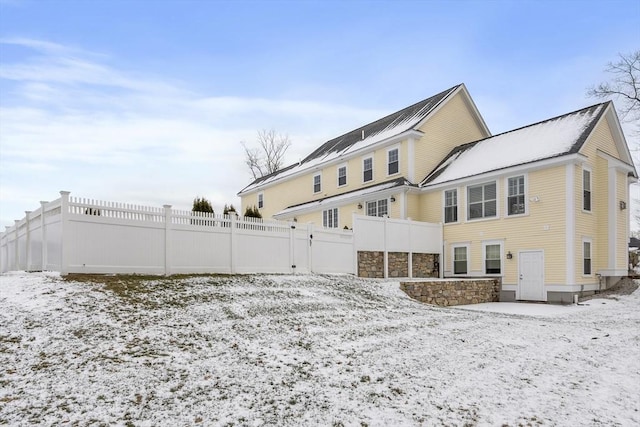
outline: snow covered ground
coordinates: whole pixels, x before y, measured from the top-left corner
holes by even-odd
[[[561,312],[512,314],[427,306],[406,298],[394,282],[370,281],[344,276],[257,276],[136,279],[108,279],[106,283],[64,281],[53,273],[12,273],[0,277],[0,425],[235,425],[314,425],[341,426],[485,425],[640,426],[640,292],[605,301],[591,300],[588,307],[565,308]]]

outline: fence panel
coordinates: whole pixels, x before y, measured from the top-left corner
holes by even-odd
[[[63,273],[136,273],[159,274],[188,273],[356,273],[356,251],[382,251],[386,254],[391,251],[417,253],[441,253],[442,225],[354,215],[354,231],[317,229],[311,224],[300,224],[258,219],[174,210],[168,205],[158,208],[69,197],[69,192],[61,192],[61,198],[49,203],[41,201],[41,207],[0,234],[0,267],[2,271],[21,269],[41,269],[59,271]]]
[[[316,273],[344,273],[355,274],[354,267],[355,263],[354,258],[355,255],[353,242],[354,238],[353,232],[347,231],[315,230],[313,234],[312,244],[313,248],[312,255],[312,271]]]

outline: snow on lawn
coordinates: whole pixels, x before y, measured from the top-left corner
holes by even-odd
[[[0,424],[17,425],[43,424],[88,425],[346,425],[567,425],[640,425],[640,291],[566,315],[528,316],[432,307],[408,299],[393,282],[363,280],[346,276],[257,276],[169,278],[105,278],[106,283],[65,281],[54,274],[16,273],[0,276]]]

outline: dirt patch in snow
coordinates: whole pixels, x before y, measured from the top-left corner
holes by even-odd
[[[580,298],[581,301],[585,301],[593,299],[612,299],[617,300],[619,296],[626,295],[630,295],[637,290],[640,284],[640,279],[634,279],[629,277],[625,277],[618,283],[612,287],[608,289],[598,292],[592,295],[587,296]]]

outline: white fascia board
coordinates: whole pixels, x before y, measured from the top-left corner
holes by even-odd
[[[613,138],[620,155],[624,157],[624,162],[629,164],[634,165],[632,157],[616,112],[611,103],[609,103],[606,113],[603,116],[607,117]],[[635,166],[633,166],[633,172],[635,177],[638,177],[637,171],[635,170]]]
[[[631,165],[615,157],[614,157],[607,153],[598,149],[596,151],[598,156],[608,161],[609,167],[613,167],[620,171],[625,172],[631,172],[635,173],[635,168]]]
[[[342,163],[354,158],[358,157],[367,152],[372,152],[379,148],[383,148],[389,145],[395,144],[409,138],[414,138],[418,139],[425,135],[423,132],[414,129],[410,129],[399,134],[351,152],[343,156],[338,156],[326,161],[300,170],[269,182],[255,187],[248,190],[237,193],[237,195],[242,197],[273,186],[280,183],[286,179],[291,179],[308,173],[315,170],[319,171],[332,165]]]
[[[421,191],[426,192],[439,189],[469,185],[499,178],[510,175],[527,172],[531,172],[552,167],[573,163],[574,164],[581,164],[585,162],[587,158],[581,154],[577,153],[568,155],[560,156],[519,165],[497,170],[487,172],[469,177],[465,177],[432,185],[427,184],[419,188]]]
[[[342,197],[338,200],[332,202],[330,196],[322,201],[327,203],[311,202],[308,206],[303,205],[298,208],[292,208],[285,213],[277,213],[273,215],[273,219],[281,220],[293,217],[297,215],[315,212],[320,210],[324,210],[339,207],[357,202],[382,198],[389,197],[400,192],[408,192],[412,187],[405,185],[401,185],[370,192],[363,194],[356,192],[351,196],[347,197]],[[336,197],[341,195],[331,196]]]

